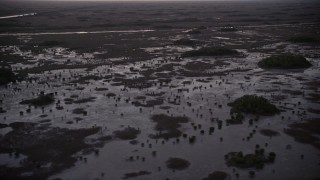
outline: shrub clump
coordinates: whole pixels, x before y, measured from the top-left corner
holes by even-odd
[[[261,68],[268,69],[291,69],[304,68],[308,68],[312,66],[313,65],[302,56],[301,55],[287,54],[284,54],[280,55],[273,55],[260,61],[257,65]]]
[[[230,106],[232,106],[231,112],[240,113],[247,113],[259,115],[273,115],[280,112],[278,108],[274,105],[269,102],[268,100],[263,97],[254,95],[245,95],[237,99],[233,102],[228,104]]]
[[[0,85],[4,85],[9,83],[11,82],[15,82],[17,78],[15,74],[13,73],[11,68],[7,67],[0,66]]]
[[[188,46],[192,46],[196,45],[196,42],[192,40],[184,38],[185,39],[181,39],[174,41],[174,45],[179,45]]]
[[[218,47],[212,46],[214,47],[204,47],[197,50],[188,51],[182,54],[182,57],[189,57],[206,56],[217,56],[234,55],[238,55],[239,53],[238,51],[224,47]]]
[[[254,167],[258,169],[262,169],[264,166],[264,164],[274,162],[276,155],[274,152],[270,152],[267,156],[264,152],[264,149],[256,149],[255,153],[253,154],[249,154],[243,155],[243,153],[241,152],[231,152],[226,155],[225,156],[226,162],[228,166],[232,166],[240,168],[252,168]]]
[[[41,93],[37,98],[21,101],[23,102],[20,102],[20,104],[30,104],[34,106],[43,106],[48,105],[54,102],[55,98],[54,99],[54,95],[53,93],[45,94],[42,92]]]

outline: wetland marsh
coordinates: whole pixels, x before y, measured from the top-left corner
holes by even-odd
[[[320,123],[320,42],[320,4],[316,2],[106,2],[15,2],[0,2],[0,179],[140,179],[169,180],[220,179],[245,179],[277,180],[292,179],[307,180],[319,178]]]

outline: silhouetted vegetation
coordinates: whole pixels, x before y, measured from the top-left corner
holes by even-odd
[[[268,69],[288,69],[307,68],[313,65],[312,64],[306,60],[303,56],[299,55],[289,54],[284,54],[280,55],[273,55],[260,61],[257,65],[261,68]]]
[[[192,46],[196,45],[196,42],[192,40],[188,39],[184,39],[186,38],[182,39],[181,39],[174,41],[174,44],[177,45]]]
[[[48,105],[54,102],[55,98],[54,99],[54,95],[53,93],[45,94],[42,92],[41,93],[37,98],[21,101],[23,102],[20,102],[20,104],[30,104],[34,106],[43,106]]]
[[[189,57],[206,56],[217,56],[234,55],[238,55],[239,53],[238,51],[224,47],[203,47],[198,50],[194,50],[186,52],[182,54],[182,57]]]
[[[190,162],[189,162],[186,160],[179,158],[170,158],[170,159],[166,161],[166,164],[167,168],[175,170],[183,170],[189,167],[190,166]]]
[[[272,104],[266,99],[264,97],[253,95],[246,95],[237,99],[233,102],[228,104],[228,105],[232,106],[231,112],[240,112],[253,114],[260,115],[273,115],[280,112],[278,108]]]
[[[288,40],[289,41],[295,43],[318,43],[320,42],[318,38],[310,36],[296,36],[298,37],[293,37]]]

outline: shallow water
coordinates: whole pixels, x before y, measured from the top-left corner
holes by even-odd
[[[116,30],[112,31],[108,30],[98,31],[84,31],[66,32],[49,32],[31,33],[0,33],[0,36],[30,36],[47,35],[65,35],[82,34],[97,34],[114,33],[131,33],[148,32],[152,32],[156,30],[148,30],[142,29],[144,30]]]
[[[33,16],[37,14],[38,13],[29,13],[27,14],[14,15],[8,16],[2,16],[1,15],[0,20],[3,19],[8,19],[22,17],[29,16]]]

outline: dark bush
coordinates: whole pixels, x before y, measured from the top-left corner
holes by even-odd
[[[16,81],[16,77],[14,73],[12,72],[11,68],[1,67],[0,68],[0,85],[3,85],[11,82],[15,82]]]
[[[273,55],[260,61],[257,65],[261,68],[268,69],[288,69],[307,68],[313,65],[303,57],[303,56],[300,55],[288,54],[283,54],[281,55]]]
[[[258,115],[273,115],[280,112],[278,108],[272,104],[266,99],[264,97],[253,95],[246,95],[237,99],[233,102],[228,104],[228,105],[232,106],[231,112],[233,113],[234,112],[238,113],[238,112],[255,114]]]

